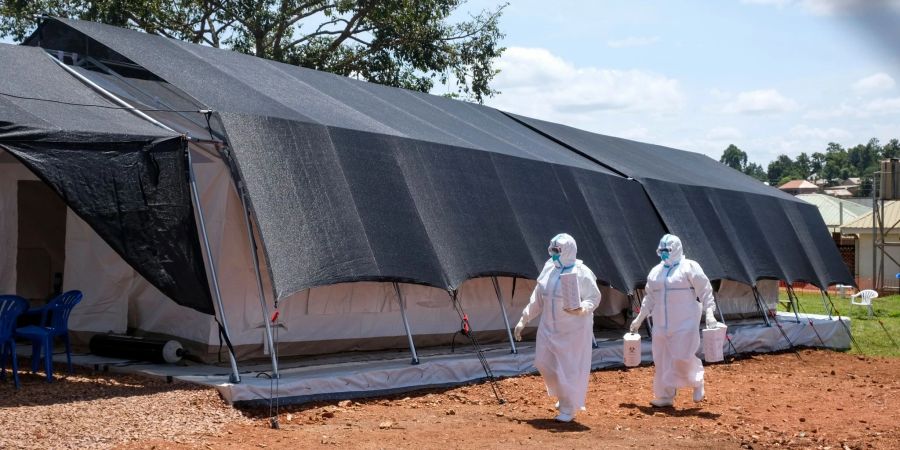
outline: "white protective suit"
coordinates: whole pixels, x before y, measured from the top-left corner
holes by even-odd
[[[544,378],[549,396],[558,397],[560,415],[557,420],[570,421],[585,403],[591,365],[593,328],[593,313],[601,298],[594,273],[576,257],[577,247],[574,239],[569,234],[560,234],[553,238],[549,247],[560,249],[559,261],[548,260],[537,280],[537,284],[517,326],[517,334],[533,317],[541,316],[537,334],[534,364]],[[573,312],[564,310],[559,284],[560,274],[576,272],[582,307]]]
[[[700,402],[703,397],[704,369],[701,360],[696,356],[700,343],[699,325],[702,311],[707,311],[707,326],[714,326],[715,321],[712,317],[715,306],[712,286],[698,263],[683,257],[682,241],[676,236],[667,234],[661,239],[657,254],[668,248],[669,257],[655,266],[649,273],[640,312],[632,325],[632,330],[636,330],[647,316],[652,317],[652,352],[655,369],[653,388],[656,398],[652,404],[659,406],[671,405],[677,388],[694,388],[694,401]]]

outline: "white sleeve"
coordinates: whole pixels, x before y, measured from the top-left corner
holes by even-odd
[[[531,295],[529,303],[525,307],[522,312],[521,323],[526,324],[536,317],[541,314],[543,307],[543,297],[540,284],[537,284]]]
[[[646,317],[651,315],[656,304],[656,293],[650,289],[650,280],[653,279],[654,270],[650,270],[652,271],[648,274],[648,280],[644,290],[644,296],[642,300],[640,310],[640,314]]]
[[[697,296],[700,300],[703,306],[703,311],[707,311],[710,307],[715,311],[715,304],[712,287],[710,282],[699,264],[694,261],[692,261],[689,280],[694,289]]]
[[[596,282],[596,277],[592,271],[586,266],[580,264],[580,269],[578,275],[579,290],[581,299],[581,307],[590,313],[596,309],[601,300],[601,294]]]

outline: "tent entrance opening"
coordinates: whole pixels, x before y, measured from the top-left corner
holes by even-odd
[[[65,256],[66,205],[48,185],[40,181],[19,180],[17,189],[18,228],[16,268],[16,293],[30,300],[45,300],[61,291]]]

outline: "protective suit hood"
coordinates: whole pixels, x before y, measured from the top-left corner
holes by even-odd
[[[552,239],[548,248],[548,252],[551,256],[551,260],[555,252],[554,249],[558,249],[560,254],[558,261],[553,259],[553,263],[559,268],[570,267],[576,263],[577,246],[573,237],[565,233],[562,233],[557,235]]]
[[[667,250],[669,255],[668,259],[663,260],[663,264],[666,266],[670,266],[681,262],[683,256],[683,248],[680,240],[677,236],[670,234],[665,234],[660,241],[657,250],[657,255],[661,257],[664,251]]]

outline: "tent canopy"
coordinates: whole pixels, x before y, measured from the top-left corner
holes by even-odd
[[[260,233],[274,294],[280,299],[308,288],[349,281],[404,281],[453,290],[470,277],[501,275],[535,278],[546,260],[545,241],[561,231],[572,233],[579,242],[579,256],[594,269],[600,280],[628,293],[640,286],[656,259],[653,248],[666,230],[683,236],[689,255],[701,262],[711,277],[749,283],[767,277],[825,285],[852,281],[816,212],[780,192],[733,171],[703,155],[589,133],[567,127],[503,113],[487,107],[358,81],[239,54],[89,22],[48,18],[26,44],[97,58],[149,90],[171,87],[184,94],[186,103],[215,110],[210,132],[226,141],[225,156],[247,199]]]
[[[665,230],[639,184],[614,173],[537,134],[497,110],[435,96],[385,87],[229,52],[88,22],[52,20],[45,22],[29,43],[47,48],[93,55],[104,60],[137,64],[217,112],[218,132],[227,137],[232,167],[245,187],[260,231],[275,292],[279,299],[310,287],[350,281],[397,280],[453,289],[469,278],[496,274],[535,278],[546,260],[545,241],[564,230],[579,238],[579,256],[594,269],[600,280],[628,293],[642,282],[655,257],[651,246]]]
[[[566,126],[515,115],[509,115],[539,133],[623,175],[637,179],[641,182],[669,230],[683,239],[686,254],[702,262],[704,269],[711,278],[728,279],[751,284],[760,279],[775,279],[810,282],[823,288],[836,283],[852,284],[852,279],[829,235],[816,208],[777,189],[767,186],[704,155],[592,133]]]
[[[84,220],[126,261],[151,283],[178,303],[209,314],[213,311],[198,241],[186,175],[185,143],[182,137],[158,128],[109,102],[64,71],[41,49],[0,44],[0,145],[55,190],[69,207]]]

